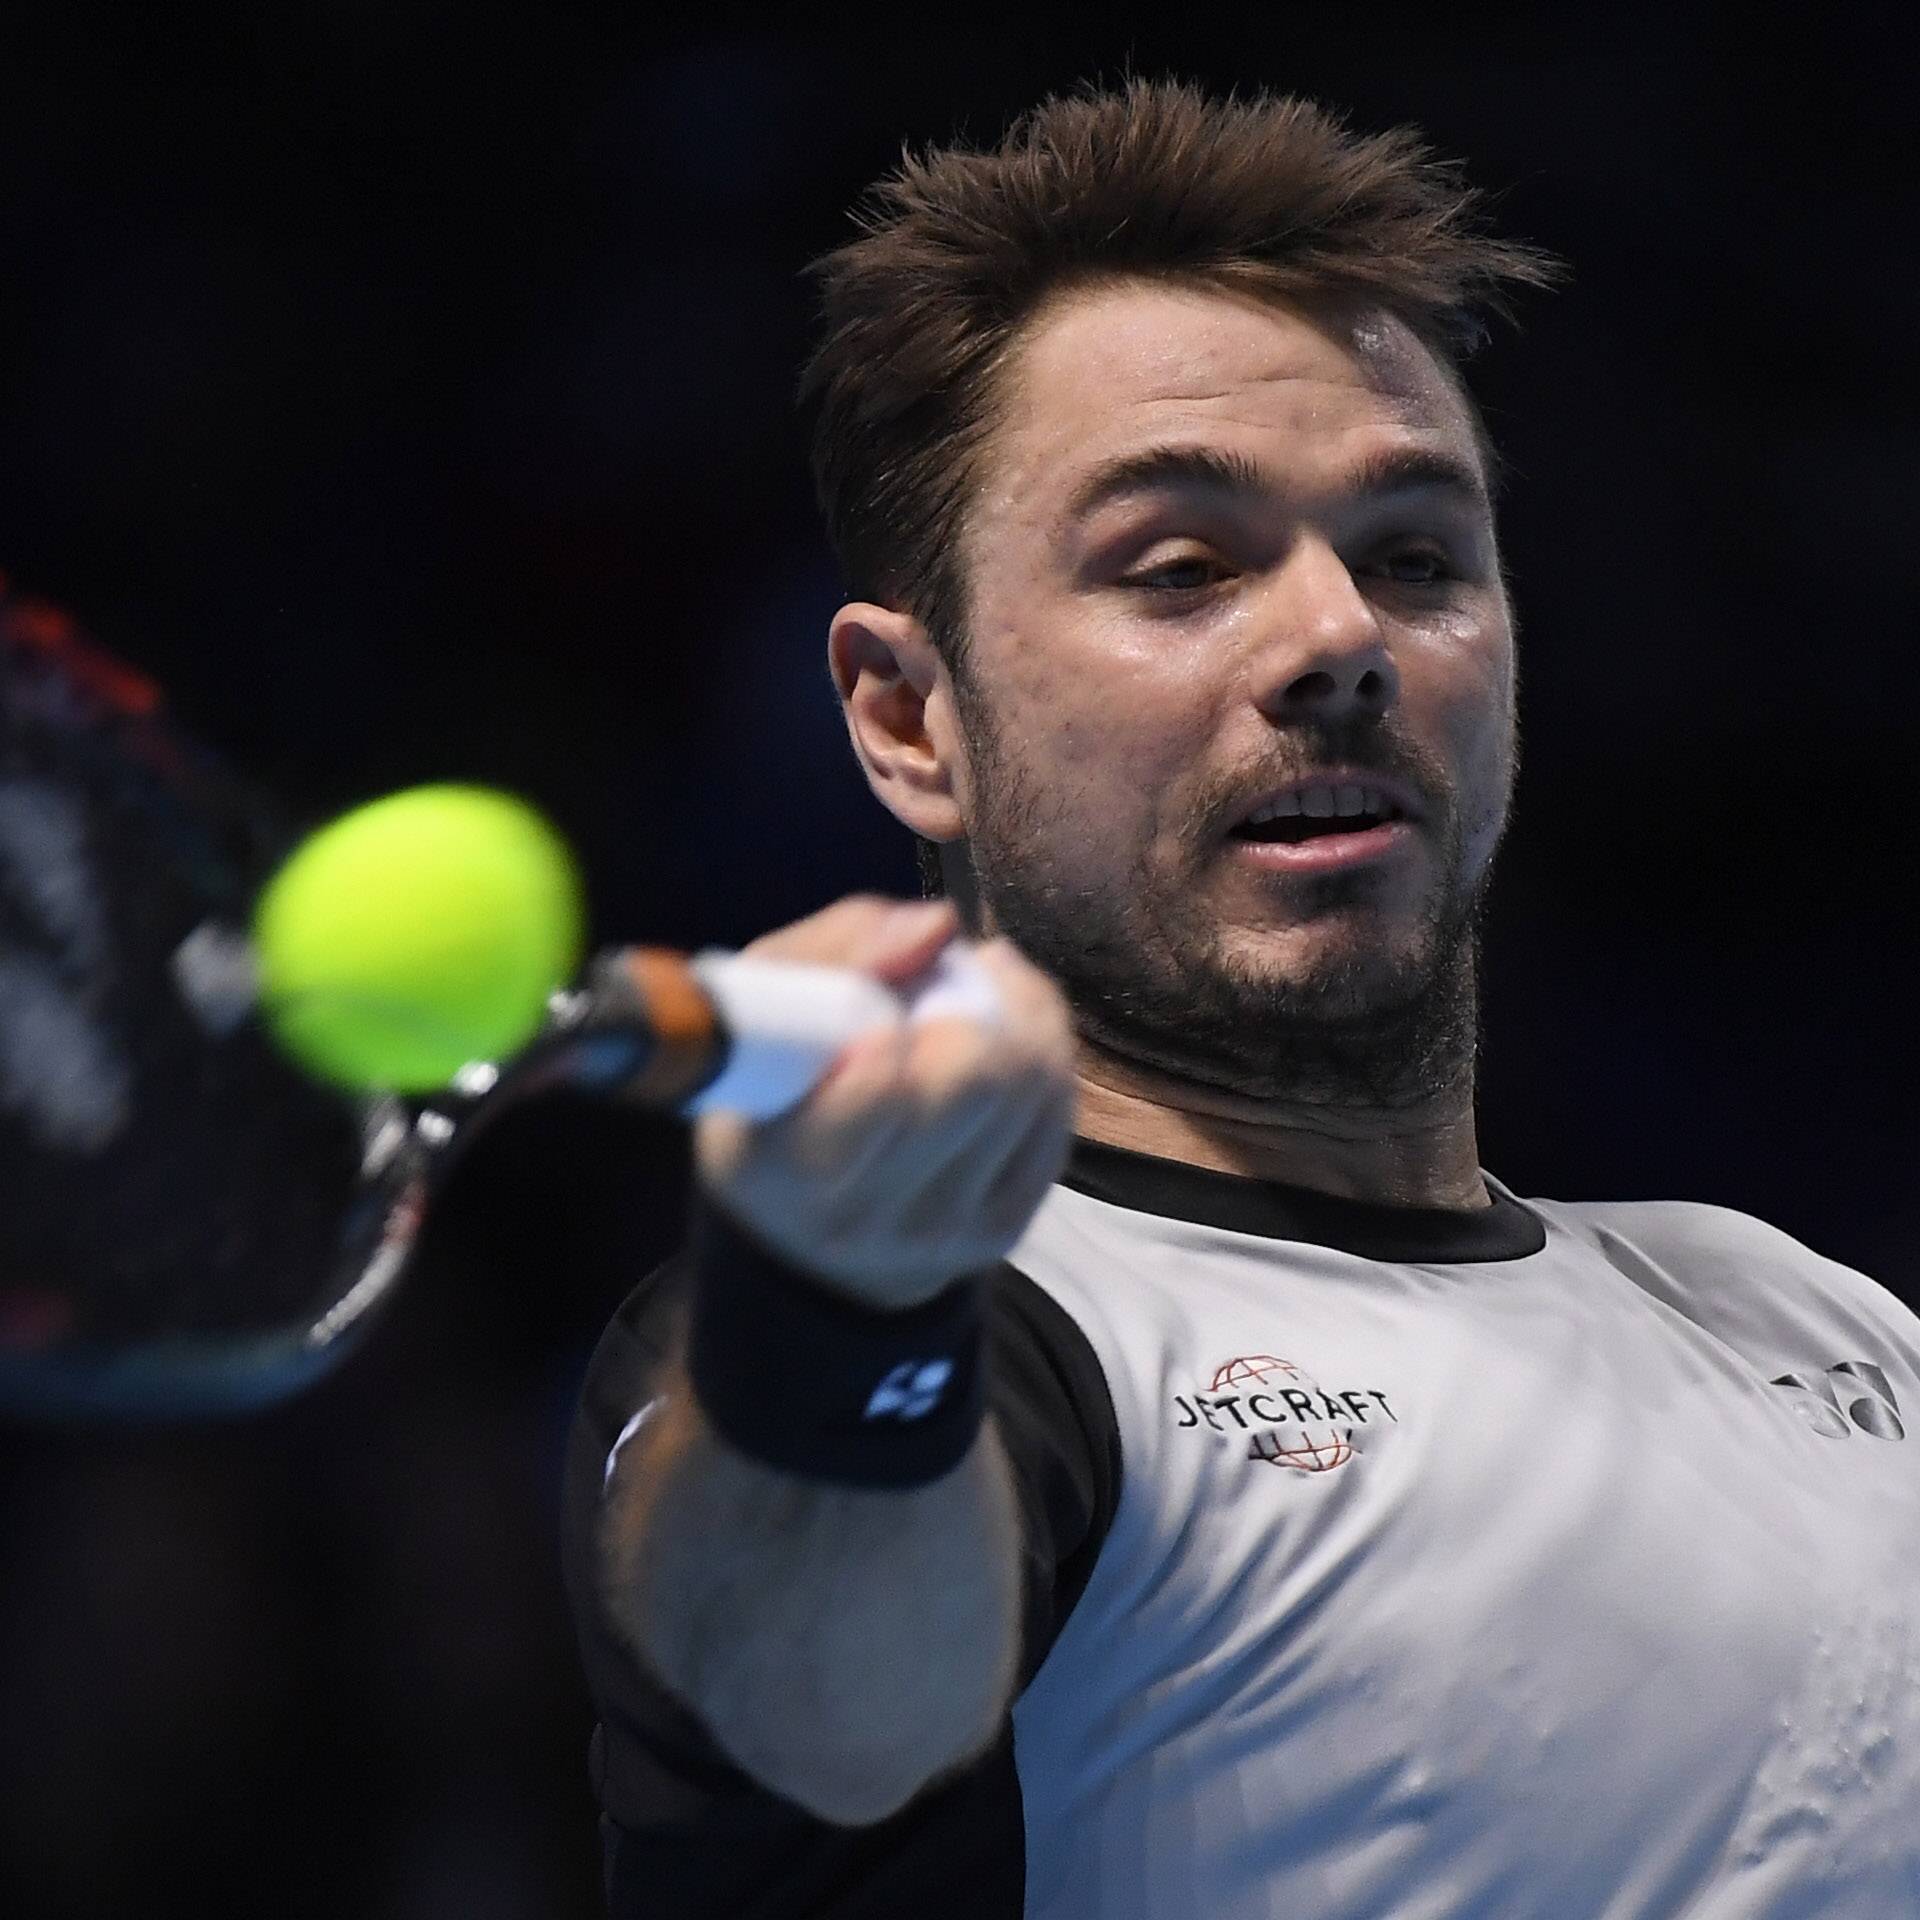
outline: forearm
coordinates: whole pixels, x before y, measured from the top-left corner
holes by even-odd
[[[682,1371],[671,1370],[660,1384],[661,1409],[622,1451],[608,1499],[606,1564],[611,1609],[651,1668],[702,1720],[719,1746],[753,1778],[825,1819],[861,1825],[893,1812],[931,1779],[982,1750],[995,1735],[1015,1686],[1020,1634],[1020,1543],[1012,1476],[990,1419],[958,1466],[934,1482],[905,1490],[854,1488],[808,1481],[748,1458],[712,1431]]]
[[[719,1108],[698,1117],[685,1332],[656,1387],[660,1406],[620,1452],[607,1501],[607,1604],[646,1663],[744,1772],[820,1817],[851,1826],[876,1822],[994,1741],[1018,1681],[1024,1569],[1022,1526],[1011,1467],[985,1407],[986,1276],[1020,1237],[1064,1160],[1074,1098],[1072,1024],[1059,991],[1003,942],[970,950],[994,1004],[876,1027],[842,1049],[831,1074],[791,1111],[759,1123]],[[851,967],[897,990],[924,977],[956,929],[949,910],[852,898],[747,949],[799,963]]]

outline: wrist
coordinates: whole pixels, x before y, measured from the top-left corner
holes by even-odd
[[[975,1276],[955,1281],[917,1305],[890,1310],[867,1305],[825,1279],[807,1273],[745,1228],[705,1192],[698,1192],[692,1214],[693,1276],[687,1359],[688,1379],[709,1423],[722,1439],[747,1456],[803,1479],[850,1486],[903,1489],[940,1479],[966,1457],[984,1415],[983,1282]]]

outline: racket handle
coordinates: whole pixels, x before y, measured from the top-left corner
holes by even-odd
[[[772,1118],[805,1098],[849,1042],[867,1032],[907,1022],[958,1016],[994,1023],[1003,1014],[998,990],[969,947],[951,944],[905,995],[851,971],[710,949],[690,957],[657,948],[624,948],[601,954],[594,962],[574,1017],[520,1072],[523,1089],[545,1082],[586,1086],[691,1116],[722,1107],[758,1121]]]
[[[688,968],[718,1012],[729,1041],[716,1075],[681,1106],[689,1116],[722,1107],[760,1121],[784,1112],[810,1092],[850,1041],[871,1030],[940,1017],[967,1017],[991,1023],[1001,1018],[1001,1001],[990,977],[967,948],[950,944],[908,994],[899,995],[872,979],[849,971],[715,951],[695,954]]]

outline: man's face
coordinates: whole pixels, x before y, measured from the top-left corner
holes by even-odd
[[[1090,1039],[1120,1056],[1245,1096],[1416,1101],[1472,1066],[1477,915],[1510,800],[1515,758],[1513,638],[1482,466],[1465,403],[1405,326],[1379,314],[1327,320],[1206,290],[1130,284],[1075,294],[1038,318],[1007,370],[1002,422],[986,448],[961,556],[969,588],[968,659],[957,697],[967,741],[959,794],[984,915],[1062,981]],[[1250,825],[1248,813],[1304,782],[1363,786],[1369,773],[1397,783],[1414,816],[1338,846],[1309,819]]]

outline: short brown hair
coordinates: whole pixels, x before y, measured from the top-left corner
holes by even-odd
[[[909,151],[854,212],[860,235],[815,262],[825,328],[801,378],[801,400],[817,404],[812,460],[817,494],[849,594],[913,611],[956,669],[964,653],[965,587],[958,560],[962,515],[978,450],[992,426],[995,380],[1026,322],[1052,294],[1098,281],[1152,277],[1259,294],[1310,308],[1357,298],[1401,318],[1459,384],[1459,364],[1485,339],[1484,313],[1510,317],[1505,287],[1553,284],[1563,269],[1549,254],[1484,233],[1474,216],[1482,195],[1462,182],[1460,163],[1436,159],[1412,128],[1356,136],[1329,109],[1295,96],[1214,99],[1188,83],[1139,80],[1048,99],[1015,122],[995,147]],[[1496,459],[1478,410],[1460,386],[1494,482]]]

